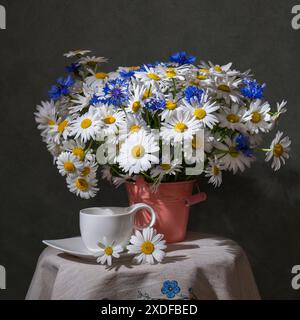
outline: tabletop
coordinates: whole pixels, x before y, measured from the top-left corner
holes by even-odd
[[[121,257],[110,267],[97,264],[96,261],[80,259],[61,252],[52,248],[46,248],[41,254],[29,289],[26,298],[28,300],[64,300],[141,299],[151,300],[160,299],[237,299],[241,300],[248,299],[255,300],[260,298],[259,294],[247,256],[240,246],[231,240],[215,236],[195,233],[188,233],[187,239],[183,242],[168,245],[166,256],[162,263],[153,265],[137,265],[132,262],[132,258],[127,256]]]

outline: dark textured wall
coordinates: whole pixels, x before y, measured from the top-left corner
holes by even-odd
[[[300,263],[300,201],[299,160],[300,86],[299,69],[300,31],[293,30],[290,24],[292,7],[296,1],[237,0],[233,1],[200,0],[171,1],[167,0],[112,0],[108,1],[96,0],[0,0],[7,10],[7,31],[0,30],[0,226],[0,264],[6,265],[8,278],[6,291],[0,291],[0,298],[24,298],[33,273],[38,256],[44,247],[40,240],[78,235],[78,209],[94,205],[127,205],[126,194],[123,188],[116,190],[104,183],[98,197],[90,201],[79,200],[67,190],[64,179],[57,172],[35,126],[33,114],[35,106],[41,99],[45,99],[48,87],[62,71],[65,61],[60,54],[74,48],[90,48],[97,54],[111,58],[111,69],[121,65],[133,65],[165,58],[172,52],[183,49],[203,59],[221,63],[234,62],[235,67],[242,70],[253,69],[258,81],[267,83],[266,95],[272,103],[287,97],[289,103],[289,112],[282,120],[281,127],[293,140],[292,158],[280,172],[274,174],[262,158],[243,174],[225,175],[223,187],[215,190],[203,181],[202,186],[209,196],[207,202],[194,207],[190,219],[190,229],[217,234],[232,238],[242,245],[249,256],[259,288],[263,298],[300,298],[300,293],[291,289],[291,266]]]

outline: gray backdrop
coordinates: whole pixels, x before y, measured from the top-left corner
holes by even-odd
[[[127,205],[127,200],[124,188],[116,190],[103,182],[98,197],[90,201],[79,200],[67,190],[65,182],[52,164],[52,160],[40,138],[33,117],[35,106],[42,99],[46,99],[48,87],[63,71],[65,63],[62,53],[74,48],[90,48],[97,54],[111,58],[110,68],[138,64],[168,57],[170,53],[183,49],[201,58],[222,64],[233,60],[235,67],[242,70],[253,69],[258,81],[267,83],[266,95],[272,103],[287,97],[289,103],[289,113],[282,119],[280,127],[293,139],[292,158],[280,172],[274,174],[262,157],[247,172],[234,176],[225,174],[223,187],[215,190],[204,181],[201,186],[208,194],[208,201],[192,208],[189,229],[230,237],[242,245],[249,257],[262,298],[300,298],[300,293],[291,288],[291,269],[294,264],[300,264],[299,166],[300,78],[299,40],[300,32],[291,28],[291,9],[296,1],[237,0],[233,1],[197,0],[176,1],[162,0],[112,0],[108,1],[96,0],[73,1],[69,0],[0,0],[7,10],[7,31],[0,30],[0,155],[1,159],[0,194],[0,263],[7,268],[7,291],[0,291],[0,298],[14,298],[23,299],[33,274],[37,258],[44,247],[40,240],[78,235],[78,212],[80,208],[96,205]]]

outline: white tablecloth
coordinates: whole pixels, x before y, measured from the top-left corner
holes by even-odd
[[[26,299],[30,300],[47,299],[59,300],[64,299],[70,300],[101,299],[260,299],[256,284],[247,257],[241,247],[231,240],[212,236],[189,233],[186,241],[181,243],[168,245],[167,254],[163,263],[154,265],[136,265],[131,262],[132,258],[126,257],[121,258],[111,267],[99,265],[94,262],[70,256],[52,248],[45,248],[40,257]]]

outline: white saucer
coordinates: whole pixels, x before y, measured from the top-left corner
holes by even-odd
[[[75,237],[71,238],[62,239],[54,240],[43,240],[42,242],[48,246],[77,257],[89,259],[95,259],[95,256],[89,251],[88,250],[83,243],[81,237]]]
[[[81,238],[82,237],[72,237],[74,238],[69,238],[53,240],[43,240],[42,242],[46,245],[53,248],[68,254],[81,258],[87,259],[91,259],[95,260],[96,258],[85,246]],[[120,254],[121,257],[131,257],[135,254],[133,254],[126,251],[121,253]]]

